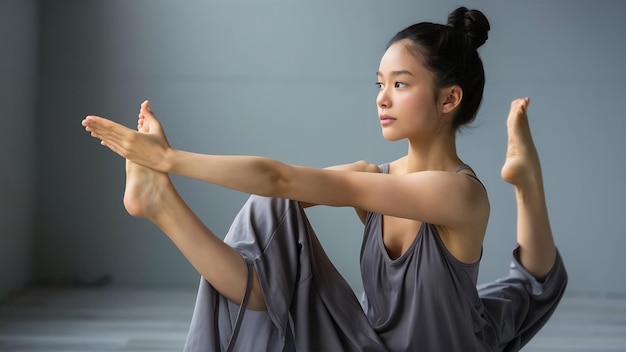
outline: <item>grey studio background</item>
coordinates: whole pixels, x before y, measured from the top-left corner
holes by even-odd
[[[407,25],[421,21],[443,22],[459,2],[358,0],[334,1],[254,1],[0,0],[0,300],[35,284],[69,284],[110,278],[110,285],[141,287],[196,287],[199,276],[165,236],[149,222],[129,217],[123,208],[124,161],[91,139],[79,124],[86,114],[99,114],[133,127],[140,102],[149,98],[174,147],[204,153],[263,155],[296,164],[321,167],[363,159],[380,164],[406,153],[406,143],[387,143],[381,136],[375,109],[375,73],[388,38]],[[602,294],[626,294],[626,278],[622,255],[626,242],[624,230],[626,125],[624,114],[626,47],[625,3],[621,1],[468,1],[461,4],[483,10],[492,24],[489,40],[480,50],[486,69],[487,83],[482,107],[474,127],[458,137],[459,155],[474,167],[489,190],[492,208],[479,281],[492,280],[506,273],[515,239],[515,206],[513,190],[498,177],[506,146],[505,118],[512,98],[531,96],[530,121],[541,156],[553,230],[570,275],[569,290]],[[351,209],[319,208],[306,211],[330,257],[358,293],[361,288],[358,260],[362,227]],[[247,195],[194,181],[173,177],[182,196],[214,232],[223,235]]]

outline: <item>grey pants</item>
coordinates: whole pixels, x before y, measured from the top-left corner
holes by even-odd
[[[352,289],[333,266],[320,244],[298,202],[293,201],[252,196],[237,215],[224,241],[239,251],[247,263],[255,268],[266,300],[267,311],[246,311],[233,347],[237,351],[387,351],[371,327]],[[202,278],[186,345],[184,351],[226,351],[235,328],[239,307],[222,296]]]
[[[239,251],[248,265],[256,269],[266,302],[267,311],[245,310],[229,301],[215,290],[205,279],[201,279],[196,303],[184,351],[365,351],[387,351],[386,347],[371,326],[355,294],[327,257],[298,202],[287,200],[252,196],[237,215],[224,241]],[[544,325],[556,307],[563,293],[567,279],[560,257],[546,281],[557,282],[546,287],[523,269],[514,256],[509,277],[480,287],[479,292],[488,324],[477,338],[484,351],[517,351]]]

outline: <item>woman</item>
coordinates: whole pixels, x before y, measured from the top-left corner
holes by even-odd
[[[514,100],[507,122],[509,138],[502,178],[515,186],[518,209],[517,243],[509,277],[476,289],[478,270],[489,213],[489,203],[486,191],[470,167],[456,155],[455,131],[474,120],[482,98],[485,74],[477,50],[486,40],[490,24],[481,12],[461,7],[450,14],[447,25],[420,23],[408,27],[393,37],[379,65],[377,105],[383,136],[390,141],[408,139],[408,155],[380,166],[362,162],[322,169],[293,166],[263,157],[203,155],[171,149],[161,126],[146,101],[141,105],[136,132],[101,117],[87,116],[82,124],[96,139],[127,160],[127,180],[124,203],[130,215],[147,218],[162,229],[203,277],[186,346],[187,351],[235,349],[246,351],[511,351],[520,349],[542,327],[556,307],[564,291],[568,279],[552,238],[544,195],[539,159],[533,144],[526,114],[529,98]],[[316,204],[354,207],[366,227],[360,258],[365,293],[362,306],[327,258],[301,209]],[[223,242],[202,224],[180,197],[168,177],[169,172],[260,196],[252,196],[237,216]]]

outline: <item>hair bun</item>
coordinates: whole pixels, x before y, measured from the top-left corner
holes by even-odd
[[[489,22],[482,12],[477,10],[470,10],[465,7],[459,7],[451,13],[448,17],[447,25],[464,32],[468,38],[471,46],[476,49],[483,45],[488,38],[488,32],[490,28]]]

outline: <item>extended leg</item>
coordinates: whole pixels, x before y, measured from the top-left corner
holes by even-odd
[[[124,203],[127,210],[131,215],[148,219],[160,228],[174,243],[199,273],[214,287],[223,295],[233,302],[238,304],[241,300],[246,287],[248,271],[247,266],[240,253],[226,244],[206,227],[187,205],[177,192],[168,176],[137,164],[127,161],[126,168],[126,187],[124,197]],[[255,274],[248,307],[252,309],[264,309],[266,305]],[[142,106],[139,116],[138,129],[143,132],[149,132],[152,123],[156,123],[146,101]]]
[[[508,351],[519,351],[544,326],[557,307],[567,286],[567,274],[562,260],[555,246],[550,226],[544,192],[539,158],[532,139],[526,113],[529,101],[528,98],[513,101],[507,123],[509,137],[505,164],[502,169],[502,178],[514,186],[518,208],[517,235],[518,246],[514,252],[508,276],[479,286],[478,290],[488,324],[482,335],[483,342],[495,350]]]
[[[544,278],[549,272],[554,264],[557,255],[549,220],[544,192],[540,161],[532,139],[527,114],[529,98],[513,100],[507,121],[508,141],[506,160],[501,173],[503,179],[514,186],[517,203],[517,239],[519,246],[519,259],[521,264],[538,279]]]

